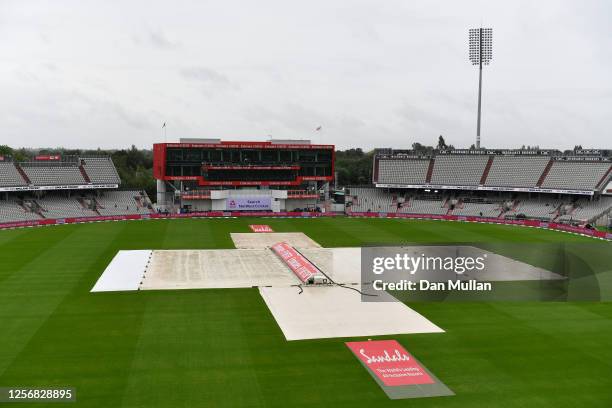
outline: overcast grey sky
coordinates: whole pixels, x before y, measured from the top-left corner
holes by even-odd
[[[289,1],[57,1],[0,0],[0,144],[31,147],[60,146],[85,148],[146,147],[163,140],[162,123],[166,122],[169,142],[180,137],[222,138],[228,140],[256,140],[269,138],[306,138],[343,147],[408,147],[415,141],[434,145],[439,134],[457,147],[468,147],[475,139],[478,70],[469,64],[467,49],[468,29],[482,25],[494,28],[493,63],[484,71],[482,145],[488,147],[518,147],[523,144],[563,148],[575,146],[612,148],[610,133],[612,125],[612,1],[547,0],[530,1],[335,1],[331,0]]]

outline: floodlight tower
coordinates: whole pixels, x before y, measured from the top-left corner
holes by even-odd
[[[479,65],[479,77],[478,100],[477,133],[476,144],[476,148],[480,149],[481,106],[482,82],[482,69],[483,65],[489,65],[492,58],[492,28],[484,28],[479,28],[469,30],[469,58],[472,64],[473,65]]]

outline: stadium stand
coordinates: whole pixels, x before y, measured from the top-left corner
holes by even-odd
[[[95,216],[99,214],[83,205],[77,198],[71,198],[58,195],[51,195],[35,201],[41,209],[41,214],[46,218],[55,218],[82,217]]]
[[[553,157],[545,155],[493,154],[489,155],[477,154],[437,154],[430,159],[424,158],[409,158],[405,155],[384,154],[377,158],[375,162],[373,180],[379,187],[405,185],[414,186],[477,187],[481,190],[500,190],[547,191],[554,190],[599,191],[603,190],[611,174],[611,161],[592,158],[585,160],[570,160],[566,157]]]
[[[109,157],[67,157],[60,161],[34,161],[22,162],[0,161],[0,188],[19,187],[28,187],[32,190],[38,190],[42,187],[61,186],[106,185],[120,185],[120,179],[115,167]]]
[[[101,193],[99,197],[95,198],[96,204],[96,208],[100,215],[115,215],[140,214],[150,212],[150,201],[144,192],[134,191],[107,191]]]
[[[398,206],[393,206],[392,196],[382,190],[369,188],[351,188],[350,191],[353,198],[353,204],[352,211],[356,212],[361,211],[366,212],[370,211],[377,212],[395,212]]]
[[[29,162],[19,164],[33,185],[41,186],[68,185],[82,185],[87,183],[77,166],[72,163],[66,164],[62,162],[60,163],[45,163]]]
[[[446,155],[438,155],[435,159],[433,172],[431,180],[431,184],[438,185],[478,186],[490,156]]]
[[[567,213],[559,217],[559,221],[566,222],[576,221],[583,222],[587,222],[596,219],[609,212],[612,208],[612,197],[606,196],[601,198],[598,200],[591,201],[580,199],[571,206],[571,210]]]
[[[438,199],[439,200],[431,199],[433,200],[421,199],[411,199],[408,206],[402,207],[402,213],[425,214],[446,214],[449,209],[444,206],[444,202]]]
[[[551,168],[544,180],[542,184],[543,188],[573,189],[580,190],[595,190],[602,179],[611,167],[610,162],[584,162],[574,161],[554,160]]]
[[[120,182],[119,176],[114,165],[109,157],[84,157],[79,159],[82,166],[92,183],[107,184],[119,184]]]
[[[485,185],[490,186],[525,187],[535,187],[546,166],[550,159],[547,157],[531,157],[509,156],[495,156],[492,163]]]
[[[401,160],[380,160],[379,165],[379,174],[384,174],[386,183],[403,184],[422,184],[426,178],[430,161],[426,159],[403,159]]]
[[[463,202],[456,206],[452,212],[452,214],[458,215],[469,216],[498,217],[502,212],[501,203],[485,203],[467,202]]]
[[[0,164],[0,186],[12,187],[21,186],[26,186],[27,184],[26,180],[22,177],[13,162],[8,162],[2,161]]]
[[[123,215],[153,213],[152,206],[147,194],[142,191],[131,191],[112,191],[100,192],[98,197],[94,194],[70,197],[58,192],[53,192],[41,197],[27,197],[19,199],[0,200],[0,222],[31,220],[49,218],[92,217],[102,215]]]
[[[67,157],[53,156],[53,159],[37,160],[26,162],[0,161],[0,222],[27,221],[49,218],[54,219],[92,217],[103,215],[120,215],[143,214],[153,212],[151,201],[144,191],[115,191],[121,181],[110,157]]]
[[[527,195],[520,196],[516,200],[509,196],[475,197],[468,195],[429,194],[421,192],[390,192],[384,189],[368,188],[350,188],[347,201],[351,203],[347,207],[347,212],[374,212],[416,214],[472,216],[496,218],[525,218],[579,224],[591,222],[612,211],[612,196],[603,196],[592,200],[588,199],[577,199],[571,196],[557,198],[547,195],[531,198]]]
[[[596,151],[576,152],[567,156],[557,151],[487,151],[488,154],[474,153],[434,153],[429,157],[419,156],[416,152],[385,149],[375,156],[373,180],[376,187],[384,192],[373,192],[363,188],[357,190],[351,189],[352,195],[358,197],[351,203],[350,212],[389,212],[394,211],[399,213],[488,217],[497,218],[524,218],[575,224],[592,223],[602,219],[612,209],[612,198],[604,196],[612,177],[612,160]],[[436,193],[438,198],[424,197]]]
[[[544,220],[553,220],[558,215],[557,210],[562,203],[560,200],[551,199],[542,201],[536,200],[524,200],[519,203],[516,209],[516,214],[523,214],[525,217],[530,218]]]
[[[0,200],[0,222],[18,221],[27,220],[35,220],[43,218],[36,213],[31,211],[23,205],[20,200],[14,200],[10,199],[8,200]]]

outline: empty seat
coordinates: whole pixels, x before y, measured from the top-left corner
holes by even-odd
[[[381,159],[378,163],[378,182],[385,184],[408,184],[421,185],[426,183],[427,172],[429,165],[429,159]]]
[[[115,167],[110,157],[80,157],[80,162],[83,166],[92,183],[97,184],[120,184],[120,180]]]
[[[138,191],[104,191],[100,196],[95,198],[98,204],[97,209],[101,215],[119,215],[140,214],[152,212],[147,208],[150,203],[147,196]]]
[[[25,186],[28,184],[26,182],[18,171],[13,162],[8,162],[0,161],[0,187],[8,187]]]
[[[599,182],[609,170],[611,165],[609,162],[563,161],[565,160],[555,160],[541,187],[543,188],[581,190],[595,190]]]
[[[0,200],[0,222],[11,222],[18,221],[37,220],[43,218],[36,213],[30,211],[19,203],[17,200]]]
[[[485,184],[487,186],[512,187],[535,187],[546,166],[551,158],[539,156],[535,157],[525,156],[503,156],[495,156],[488,174]]]
[[[478,186],[490,156],[482,155],[436,155],[431,181],[431,184],[436,185]]]
[[[23,170],[32,183],[37,186],[70,185],[83,185],[87,183],[83,177],[78,166],[74,163],[45,164],[33,163],[22,163],[21,166]]]

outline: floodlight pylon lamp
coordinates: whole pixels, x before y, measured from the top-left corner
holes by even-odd
[[[479,66],[479,77],[478,100],[477,130],[476,147],[480,149],[481,105],[482,83],[482,65],[489,65],[492,59],[492,28],[481,28],[469,29],[469,59],[472,65],[475,65]]]

